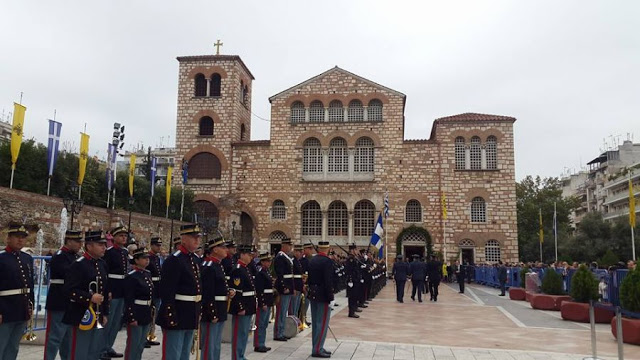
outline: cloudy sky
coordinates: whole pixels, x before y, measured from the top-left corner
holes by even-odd
[[[91,138],[91,153],[104,157],[114,121],[126,125],[126,150],[132,145],[174,145],[178,56],[212,54],[217,38],[223,41],[222,53],[240,55],[256,78],[253,87],[252,139],[269,139],[269,115],[268,97],[336,65],[406,94],[406,138],[428,138],[433,119],[467,111],[516,116],[515,130],[517,179],[529,174],[557,176],[568,169],[576,170],[596,156],[606,141],[625,140],[630,132],[640,143],[640,1],[334,1],[165,1],[121,0],[99,1],[39,1],[23,0],[0,2],[0,114],[12,111],[12,103],[24,92],[23,102],[28,108],[24,134],[44,142],[47,135],[47,120],[57,108],[57,119],[63,123],[62,136],[65,146],[78,148],[80,130],[86,125]]]

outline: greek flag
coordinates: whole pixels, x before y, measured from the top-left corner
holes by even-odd
[[[51,177],[53,174],[55,164],[57,157],[60,139],[61,129],[62,124],[53,120],[49,120],[49,133],[47,154],[48,166],[48,175]]]
[[[151,192],[151,197],[155,196],[154,195],[154,194],[156,175],[157,168],[156,167],[157,159],[156,157],[152,157],[151,162],[150,174]]]
[[[379,251],[379,257],[381,258],[383,254],[383,242],[382,237],[384,233],[382,217],[382,213],[378,217],[375,227],[372,234],[370,244],[376,247]]]
[[[186,184],[187,184],[188,176],[188,165],[187,161],[183,161],[182,166],[182,181],[183,185]]]
[[[388,218],[389,214],[389,199],[388,192],[385,192],[384,203],[384,214],[385,218]]]

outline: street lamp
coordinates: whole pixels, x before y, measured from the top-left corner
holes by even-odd
[[[128,242],[131,241],[132,236],[131,235],[131,223],[132,209],[134,202],[135,202],[134,197],[130,197],[128,201],[129,205],[129,209],[128,228]]]
[[[83,206],[83,200],[78,197],[78,186],[74,184],[70,188],[67,197],[63,198],[63,202],[64,206],[68,213],[71,213],[71,225],[70,229],[73,230],[74,220],[74,214],[79,214]]]

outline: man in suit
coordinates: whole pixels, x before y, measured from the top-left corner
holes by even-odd
[[[503,263],[499,259],[498,264],[498,278],[500,285],[501,294],[498,296],[505,296],[506,283],[507,279],[507,270]]]
[[[412,292],[411,298],[414,302],[415,300],[416,291],[418,294],[418,298],[419,302],[422,302],[422,293],[426,276],[426,269],[425,264],[419,258],[419,254],[413,254],[413,262],[411,262],[409,271],[411,275],[412,285]]]
[[[456,261],[455,265],[454,265],[452,270],[453,270],[456,277],[456,279],[459,285],[459,293],[464,293],[465,283],[464,285],[465,275],[465,267],[460,264],[460,261]]]
[[[427,263],[426,267],[428,279],[428,283],[429,291],[431,295],[430,300],[437,302],[438,293],[439,293],[438,289],[442,276],[442,262],[438,261],[435,255],[431,255],[431,260]]]
[[[409,272],[409,264],[403,261],[402,255],[398,255],[392,269],[392,275],[396,284],[397,302],[403,303],[404,292],[404,288]]]

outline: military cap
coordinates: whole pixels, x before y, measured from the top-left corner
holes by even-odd
[[[236,245],[234,241],[232,240],[230,240],[226,242],[226,247],[229,248],[236,248]]]
[[[29,234],[24,225],[25,224],[17,223],[10,223],[9,226],[8,234],[19,236],[24,236],[25,238]]]
[[[162,239],[161,241],[160,237],[152,237],[150,240],[151,245],[162,245]]]
[[[396,259],[402,259],[403,257],[403,255],[402,254],[398,254],[396,257]]]
[[[302,251],[304,247],[303,246],[302,244],[295,244],[294,246],[294,250],[301,251]]]
[[[139,258],[149,257],[148,250],[141,246],[139,247],[138,247],[132,251],[132,256],[134,259]]]
[[[84,236],[85,242],[86,243],[106,243],[107,241],[102,231],[87,231]]]
[[[313,244],[309,242],[308,242],[304,244],[303,247],[304,248],[314,248]]]
[[[281,244],[292,244],[292,239],[288,237],[283,237],[285,238],[281,239]]]
[[[271,261],[272,259],[272,258],[268,251],[267,253],[265,250],[265,252],[261,252],[259,255],[259,260],[262,261]]]
[[[120,226],[111,230],[110,232],[112,236],[115,236],[121,233],[128,233],[128,230],[126,226]]]
[[[318,248],[328,248],[330,247],[330,243],[327,241],[319,241],[318,244]]]
[[[250,245],[239,245],[237,248],[238,253],[242,254],[243,253],[251,253],[252,251],[252,246]]]
[[[181,243],[181,238],[179,237],[174,237],[173,242],[174,246],[182,244]]]
[[[180,226],[180,235],[190,235],[201,236],[202,234],[201,228],[200,228],[199,224],[189,224],[185,225]]]
[[[82,233],[81,231],[71,230],[66,230],[65,235],[65,240],[72,240],[79,241],[83,241]]]
[[[221,237],[217,237],[208,241],[206,247],[208,250],[219,246],[225,246],[226,244],[225,240]]]

